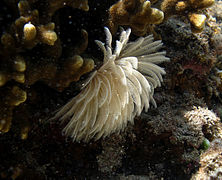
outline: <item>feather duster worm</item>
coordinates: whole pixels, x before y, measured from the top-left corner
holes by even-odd
[[[94,73],[81,92],[73,98],[55,114],[54,118],[58,119],[67,124],[63,130],[64,134],[73,138],[73,141],[79,141],[81,140],[86,142],[93,138],[96,140],[102,137],[109,135],[114,132],[118,132],[125,128],[128,122],[133,123],[135,116],[139,116],[144,108],[146,112],[149,107],[149,102],[156,106],[155,100],[153,98],[154,88],[161,86],[162,78],[162,74],[165,74],[164,69],[155,64],[170,60],[165,56],[166,52],[157,52],[162,46],[161,41],[153,41],[153,36],[142,37],[133,42],[128,43],[128,41],[131,30],[122,30],[119,41],[116,41],[116,47],[114,51],[112,51],[111,42],[112,44],[112,36],[108,28],[105,28],[106,38],[106,46],[100,41],[96,41],[97,45],[100,47],[104,54],[103,65],[96,71]]]

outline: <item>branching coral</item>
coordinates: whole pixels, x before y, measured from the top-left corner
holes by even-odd
[[[192,31],[195,32],[201,32],[203,29],[205,24],[206,18],[207,17],[203,14],[198,12],[198,11],[206,8],[214,4],[214,0],[183,0],[185,1],[177,0],[164,0],[162,1],[160,9],[164,12],[165,18],[166,19],[173,15],[183,15],[187,16],[190,22]]]
[[[11,73],[11,65],[9,64],[8,66],[4,64],[0,70],[0,86],[2,86],[8,81],[13,79],[21,83],[25,83],[30,85],[39,80],[44,79],[52,79],[56,76],[59,77],[53,73],[56,69],[60,67],[55,63],[61,55],[61,43],[54,31],[55,25],[54,23],[50,22],[44,25],[39,23],[42,21],[42,17],[39,17],[39,13],[38,10],[32,10],[28,1],[22,0],[18,4],[18,8],[20,16],[10,27],[9,32],[4,33],[1,37],[1,41],[2,47],[0,53],[3,57],[5,61],[12,61],[15,73]],[[36,61],[30,60],[30,56],[25,58],[20,55],[14,55],[24,51],[27,49],[31,49],[39,43],[49,45],[44,52],[46,52],[46,56],[51,56],[55,57],[55,54],[58,54],[55,59],[47,60],[42,64],[39,65]],[[83,9],[86,10],[88,9],[87,1],[52,1],[52,0],[48,2],[50,9],[54,12],[65,5]],[[81,75],[85,73],[90,71],[93,67],[93,62],[88,63],[88,60],[84,61],[83,58],[76,58],[78,59],[77,67],[74,67],[73,71],[76,69],[76,76],[74,79],[78,80]],[[88,36],[87,32],[83,30],[82,35],[83,39],[79,47],[75,48],[75,57],[81,54],[87,48],[88,42]],[[66,72],[65,78],[69,72],[65,70],[61,72],[56,72],[58,74],[63,74]],[[79,66],[78,64],[83,64],[82,71],[78,70]],[[53,74],[48,77],[45,73],[49,70],[51,70],[50,74]],[[19,65],[24,67],[22,70],[17,68]],[[24,73],[27,68],[26,79],[25,81]],[[73,78],[69,77],[69,82],[73,81]],[[71,56],[65,63],[66,65],[68,60],[73,58]],[[43,64],[47,64],[44,68]],[[50,63],[44,63],[50,61]],[[49,66],[52,68],[47,68]],[[72,62],[72,66],[74,65]],[[32,71],[32,73],[28,72]],[[73,76],[73,72],[71,73]]]
[[[27,97],[26,92],[24,91],[20,88],[16,86],[12,86],[14,87],[8,87],[3,89],[0,97],[1,103],[2,101],[0,108],[0,132],[8,132],[8,131],[10,128],[12,117],[14,107],[19,105],[25,101]]]
[[[20,55],[20,52],[24,51],[27,49],[31,49],[39,43],[44,43],[48,45],[53,46],[57,38],[57,34],[53,31],[55,26],[53,22],[46,25],[39,25],[39,14],[37,10],[31,10],[28,1],[23,0],[18,3],[18,7],[20,16],[10,27],[9,32],[4,33],[1,37],[1,42],[2,48],[0,52],[0,55],[3,56],[3,64],[0,70],[0,86],[2,86],[8,81],[12,79],[20,83],[25,83],[25,78],[24,73],[26,69],[27,63],[27,59]]]
[[[140,115],[144,107],[146,112],[149,107],[149,102],[150,100],[155,107],[156,105],[155,101],[153,98],[154,88],[161,86],[162,76],[165,72],[164,69],[155,64],[170,60],[165,57],[165,52],[157,52],[162,46],[161,41],[153,41],[153,36],[148,36],[144,38],[139,38],[136,42],[127,43],[128,41],[131,30],[123,31],[120,36],[120,40],[116,42],[116,47],[113,53],[111,45],[112,41],[112,36],[108,28],[105,28],[107,38],[106,41],[106,49],[102,42],[96,40],[96,42],[102,50],[104,54],[103,65],[98,71],[95,71],[91,78],[80,93],[58,111],[54,117],[55,119],[60,118],[66,125],[63,131],[67,136],[71,136],[75,141],[88,141],[93,138],[98,139],[107,136],[114,132],[118,132],[125,128],[129,120],[133,124],[134,117]]]
[[[19,83],[24,83],[25,81],[25,77],[24,72],[26,69],[26,64],[24,58],[21,56],[17,56],[11,59],[14,61],[12,67],[13,72],[12,73],[10,72],[5,72],[4,70],[0,71],[0,87],[2,86],[8,81],[12,80],[12,79]],[[4,67],[4,65],[2,67],[6,68],[8,67]]]
[[[47,10],[49,16],[51,17],[57,10],[66,6],[71,6],[69,7],[77,8],[82,10],[87,11],[89,10],[88,1],[89,0],[49,0]]]
[[[50,23],[47,25],[39,25],[39,15],[38,10],[32,10],[29,5],[28,1],[23,0],[18,2],[18,8],[20,16],[14,23],[12,23],[8,30],[1,36],[0,57],[1,55],[0,70],[0,80],[1,92],[3,96],[1,103],[1,129],[0,127],[1,132],[7,132],[10,128],[14,107],[18,105],[26,100],[26,94],[25,89],[23,90],[16,86],[7,85],[6,83],[13,80],[20,84],[24,84],[26,80],[27,60],[28,58],[20,54],[25,51],[31,49],[39,43],[45,43],[52,46],[57,39],[57,34],[53,31],[54,27],[54,23]],[[5,90],[8,89],[8,91]]]
[[[87,47],[88,45],[88,33],[84,30],[82,30],[81,40],[72,46],[73,52],[71,55],[63,55],[62,46],[62,42],[57,34],[54,30],[56,25],[52,22],[51,23],[53,13],[62,7],[69,6],[87,11],[88,9],[88,1],[72,1],[68,0],[62,1],[57,1],[49,0],[46,4],[48,8],[44,13],[41,12],[42,8],[41,3],[36,4],[37,1],[20,0],[19,2],[15,1],[10,1],[7,5],[17,12],[19,16],[15,21],[10,24],[7,24],[7,28],[3,32],[1,36],[0,53],[0,90],[3,95],[9,98],[13,96],[8,96],[4,89],[11,89],[11,85],[17,87],[18,83],[22,90],[26,94],[27,89],[38,81],[42,81],[49,86],[59,91],[63,91],[71,82],[79,80],[82,75],[90,71],[94,68],[94,61],[90,58],[86,58],[81,56]],[[0,108],[4,108],[4,117],[0,119],[5,125],[0,130],[3,132],[7,132],[10,126],[14,107],[25,101],[25,99],[16,105],[12,104],[7,104],[4,97],[0,104]],[[50,18],[45,18],[46,16]]]
[[[15,39],[20,42],[18,43],[24,44],[25,47],[30,49],[30,48],[34,47],[37,43],[44,43],[50,45],[54,45],[55,41],[57,40],[57,36],[55,32],[54,33],[55,24],[51,22],[45,25],[40,25],[39,18],[39,14],[38,10],[32,10],[30,6],[29,5],[28,1],[24,0],[23,0],[18,3],[18,6],[20,14],[20,18],[18,18],[15,22],[15,23],[11,28],[15,29],[15,33],[19,34],[17,35],[19,39]]]
[[[87,48],[88,44],[88,33],[84,30],[82,30],[82,40],[83,41],[79,42],[78,46],[72,48],[72,52],[70,56],[63,60],[64,62],[59,66],[55,66],[55,64],[50,58],[46,59],[45,57],[44,62],[37,64],[35,62],[29,61],[28,63],[26,73],[26,84],[31,85],[38,81],[42,81],[52,88],[54,88],[59,91],[63,91],[65,89],[64,88],[68,87],[71,82],[75,82],[79,80],[82,75],[87,73],[91,71],[94,67],[94,63],[93,59],[89,58],[84,58],[80,56],[85,50]]]
[[[39,65],[34,64],[30,62],[27,69],[26,73],[27,77],[26,80],[26,84],[31,85],[38,81],[42,81],[52,88],[54,88],[59,91],[63,91],[64,89],[65,88],[69,86],[71,82],[74,82],[79,80],[82,75],[91,71],[94,67],[94,61],[90,58],[84,58],[84,60],[81,56],[77,55],[74,55],[74,56],[67,58],[63,64],[63,66],[59,68],[55,66],[53,62],[43,62]]]
[[[116,32],[119,25],[123,25],[131,27],[134,34],[141,36],[149,32],[154,32],[152,25],[156,24],[160,24],[163,20],[167,20],[170,17],[174,15],[187,16],[190,22],[192,31],[195,32],[201,32],[205,26],[206,16],[200,11],[214,4],[214,0],[183,0],[185,1],[177,0],[161,0],[157,1],[151,0],[153,1],[143,0],[121,0],[109,8],[109,16],[108,25],[110,28],[112,33]],[[151,8],[151,4],[153,4],[158,8]]]
[[[163,12],[155,8],[151,8],[151,2],[147,0],[121,0],[109,8],[109,15],[108,26],[110,27],[111,31],[114,34],[116,32],[119,25],[124,25],[129,26],[132,28],[132,32],[137,35],[141,36],[147,33],[147,31],[151,31],[152,25],[153,24],[158,24],[162,22],[164,18],[164,16]]]

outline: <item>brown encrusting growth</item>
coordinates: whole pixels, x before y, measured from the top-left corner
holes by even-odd
[[[168,55],[171,59],[171,66],[169,67],[170,75],[172,79],[167,82],[169,89],[177,89],[183,91],[185,90],[195,92],[197,97],[205,97],[206,103],[210,106],[212,103],[212,98],[215,97],[222,102],[221,95],[221,68],[222,70],[221,61],[221,35],[209,30],[209,27],[206,28],[203,33],[197,34],[192,33],[189,28],[188,24],[182,22],[175,18],[171,18],[166,22],[158,27],[162,35],[163,40],[170,44],[173,44],[178,47],[175,49],[167,47],[168,51]],[[171,36],[167,36],[170,32]]]

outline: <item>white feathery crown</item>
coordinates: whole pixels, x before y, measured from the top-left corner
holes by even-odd
[[[86,84],[83,90],[78,95],[73,98],[58,111],[53,118],[59,119],[66,124],[63,130],[64,134],[73,138],[73,141],[83,141],[87,142],[94,137],[94,140],[107,136],[114,132],[119,132],[127,126],[128,121],[132,123],[134,122],[134,117],[140,115],[143,109],[148,110],[150,101],[156,108],[156,103],[153,98],[154,88],[161,86],[162,76],[165,72],[163,68],[159,67],[157,64],[165,61],[169,61],[169,58],[165,57],[166,53],[165,51],[157,52],[163,45],[161,41],[155,41],[152,35],[138,38],[135,42],[127,43],[132,29],[122,30],[120,37],[120,40],[116,41],[116,47],[114,51],[112,51],[111,42],[112,44],[112,36],[108,28],[105,27],[106,41],[106,46],[100,41],[96,40],[97,45],[100,47],[104,54],[103,65],[96,71],[93,74]]]

